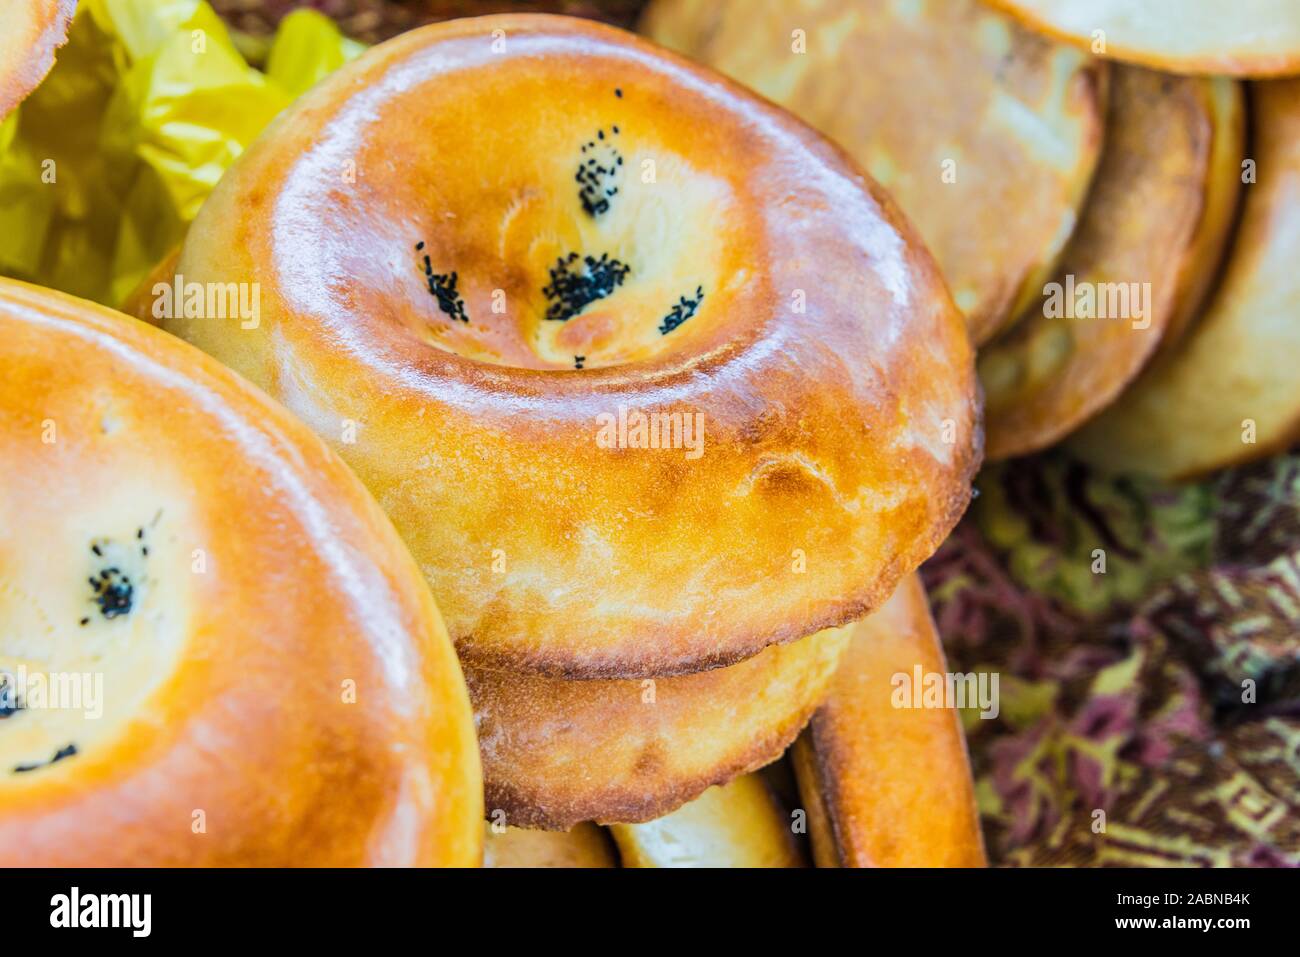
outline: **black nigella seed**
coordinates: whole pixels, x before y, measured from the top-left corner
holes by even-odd
[[[556,264],[549,272],[551,282],[541,291],[550,303],[546,315],[547,320],[564,322],[579,314],[590,304],[608,296],[623,283],[630,271],[630,267],[605,253],[598,259],[589,255],[581,258],[577,253],[571,253],[566,257],[557,258]]]
[[[579,198],[584,211],[594,219],[610,209],[609,197],[614,196],[609,180],[618,174],[618,168],[624,165],[622,155],[610,144],[604,130],[597,130],[597,140],[603,141],[603,148],[606,152],[604,163],[596,155],[580,159],[575,181],[580,184]],[[581,148],[584,154],[596,148],[598,141],[590,141]],[[612,129],[618,133],[619,126]]]
[[[6,719],[24,709],[22,702],[18,700],[16,689],[10,689],[8,677],[2,677],[0,681],[0,719]]]
[[[666,335],[695,315],[704,297],[703,287],[697,287],[695,296],[691,298],[684,296],[680,297],[678,303],[674,305],[668,315],[662,320],[659,330],[662,335]]]
[[[469,322],[464,303],[457,290],[458,273],[454,271],[446,274],[439,274],[434,272],[430,255],[426,254],[422,257],[425,277],[430,294],[434,296],[440,309],[454,320]],[[425,245],[423,240],[416,244],[416,250],[422,250]]]
[[[50,761],[41,763],[14,766],[13,773],[22,773],[31,771],[47,765],[52,764],[65,758],[73,756],[77,754],[77,750],[75,744],[71,744],[57,751]]]
[[[118,567],[111,567],[102,571],[98,578],[88,578],[93,594],[92,600],[96,602],[103,617],[110,619],[127,614],[131,611],[134,597],[134,589],[128,577],[122,576]]]

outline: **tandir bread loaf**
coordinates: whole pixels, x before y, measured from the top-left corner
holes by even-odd
[[[1300,73],[1300,5],[1291,0],[1072,0],[984,0],[992,6],[1007,11],[1032,28],[1073,43],[1094,54],[1175,73],[1267,77]]]
[[[857,623],[768,649],[735,665],[693,674],[656,679],[568,680],[503,670],[467,668],[467,677],[479,735],[488,815],[502,812],[509,823],[526,827],[567,829],[579,821],[642,822],[661,817],[717,785],[776,760],[795,738],[825,695]]]
[[[655,0],[646,7],[639,29],[648,36],[747,85],[800,116],[843,147],[899,202],[933,253],[977,343],[983,344],[1014,322],[1050,276],[1077,221],[1101,151],[1107,102],[1108,64],[1062,43],[1055,43],[973,0]]]
[[[947,673],[943,650],[919,575],[909,576],[880,610],[858,625],[828,694],[791,753],[808,816],[809,833],[817,866],[870,867],[983,867],[985,856],[964,734],[955,708],[899,708],[896,679],[919,668],[924,673]]]
[[[4,866],[241,866],[473,865],[481,854],[483,808],[479,763],[465,684],[429,589],[386,517],[342,463],[303,425],[230,371],[174,337],[93,304],[9,280],[0,280],[0,570],[0,669],[7,687],[0,713],[0,862]]]
[[[441,23],[398,36],[337,71],[282,115],[223,178],[189,233],[177,262],[175,284],[256,283],[261,309],[256,323],[174,310],[159,321],[268,391],[325,438],[354,469],[393,520],[433,587],[449,629],[466,664],[558,677],[616,679],[683,674],[723,665],[863,616],[934,550],[962,513],[982,448],[970,342],[931,259],[889,199],[837,148],[788,114],[718,75],[615,28],[561,17],[513,15]]]

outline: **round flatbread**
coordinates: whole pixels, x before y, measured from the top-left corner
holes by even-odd
[[[906,2],[823,0],[656,0],[648,9],[641,28],[654,39],[736,78],[797,114],[835,140],[896,198],[935,256],[977,342],[986,341],[1027,306],[1049,276],[1074,228],[1099,156],[1105,119],[1106,65],[1070,46],[1048,41],[972,0],[913,0]]]
[[[1293,0],[984,0],[992,6],[1008,11],[1033,29],[1081,45],[1098,55],[1178,73],[1219,74],[1243,77],[1283,76],[1300,72],[1300,5]]]
[[[1242,164],[1246,157],[1246,126],[1247,108],[1244,84],[1227,77],[1219,77],[1210,82],[1208,90],[1213,132],[1209,172],[1201,217],[1176,288],[1176,305],[1159,347],[1160,352],[1168,351],[1178,343],[1199,315],[1218,275],[1237,215],[1242,186]]]
[[[567,829],[579,822],[634,823],[661,818],[713,787],[776,760],[794,740],[820,702],[858,622],[783,645],[776,645],[734,666],[667,678],[620,680],[568,680],[523,673],[466,668],[480,744],[488,819],[524,828]]]
[[[958,715],[953,707],[899,707],[897,675],[912,677],[918,667],[923,674],[946,673],[943,650],[919,575],[905,579],[888,603],[864,621],[856,631],[826,699],[791,752],[808,821],[815,862],[819,867],[979,867],[986,863],[964,737]]]
[[[1300,233],[1295,226],[1300,210],[1300,79],[1255,84],[1252,89],[1253,160],[1244,169],[1256,179],[1246,185],[1241,221],[1220,282],[1205,312],[1178,348],[1159,358],[1119,402],[1075,437],[1070,448],[1089,462],[1112,471],[1138,472],[1166,478],[1186,478],[1267,455],[1285,448],[1300,437],[1300,378],[1295,369],[1300,351]]]
[[[1134,67],[1119,67],[1114,73],[1106,150],[1078,230],[1067,249],[1056,280],[1043,287],[1040,301],[1009,333],[981,351],[978,366],[986,397],[986,456],[991,460],[1037,452],[1059,441],[1115,399],[1150,359],[1187,291],[1187,266],[1199,254],[1198,231],[1212,174],[1214,133],[1213,80],[1168,76]]]

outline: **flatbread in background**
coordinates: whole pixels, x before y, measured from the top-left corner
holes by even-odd
[[[1256,181],[1245,185],[1242,217],[1218,287],[1204,312],[1183,342],[1156,362],[1120,400],[1073,439],[1071,450],[1093,465],[1115,472],[1135,472],[1166,478],[1185,478],[1277,453],[1300,437],[1300,228],[1300,80],[1260,82],[1252,86],[1253,166]]]
[[[929,611],[926,593],[918,575],[906,577],[890,600],[856,631],[827,697],[791,753],[806,811],[815,861],[818,867],[982,867],[985,858],[962,727],[955,708],[898,708],[895,675],[947,673],[942,645]]]
[[[1031,28],[1080,45],[1095,54],[1176,73],[1227,75],[1241,77],[1270,77],[1300,73],[1300,5],[1293,0],[984,0],[991,6],[1013,14]]]
[[[1209,175],[1206,182],[1206,195],[1192,250],[1179,277],[1176,295],[1177,303],[1159,347],[1162,353],[1175,347],[1199,316],[1217,277],[1232,236],[1242,190],[1242,166],[1247,150],[1247,107],[1244,84],[1226,76],[1213,80],[1209,90],[1213,129]]]
[[[700,797],[664,817],[641,824],[614,824],[610,829],[625,867],[646,868],[794,868],[807,866],[793,832],[791,822],[760,775],[748,774],[707,790]]]
[[[65,42],[77,0],[8,0],[0,6],[0,120],[9,114],[42,80],[54,64],[55,50]]]
[[[1169,323],[1190,291],[1186,277],[1197,274],[1196,257],[1206,252],[1199,235],[1209,183],[1215,175],[1216,80],[1170,76],[1134,67],[1115,68],[1105,149],[1083,218],[1064,255],[1055,281],[1042,289],[1036,305],[1006,335],[982,350],[977,364],[986,399],[986,458],[992,460],[1033,453],[1055,444],[1117,398],[1154,354]]]
[[[729,75],[789,109],[839,143],[894,196],[934,254],[977,342],[988,340],[1026,307],[1049,277],[1073,230],[1101,151],[1106,103],[1106,65],[1070,46],[1050,42],[972,0],[654,0],[647,9],[640,28],[653,39]]]

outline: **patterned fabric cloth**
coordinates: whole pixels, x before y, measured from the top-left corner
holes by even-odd
[[[953,671],[991,670],[1000,673],[1001,713],[995,720],[968,719],[967,729],[991,861],[1002,865],[1237,866],[1300,866],[1300,455],[1290,455],[1181,488],[1095,476],[1057,454],[985,470],[978,483],[981,495],[957,532],[923,570]]]

